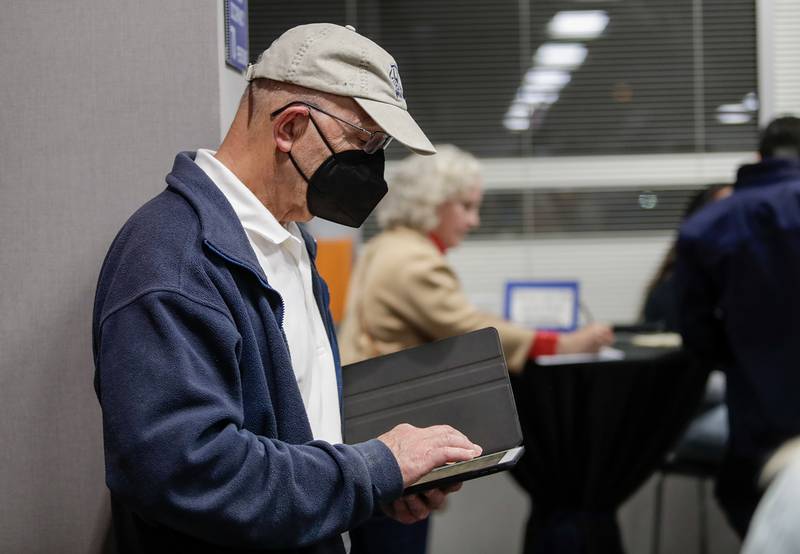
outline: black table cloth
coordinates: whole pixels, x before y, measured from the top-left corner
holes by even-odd
[[[616,346],[626,352],[625,360],[549,366],[530,364],[522,375],[511,378],[527,451],[513,473],[518,482],[532,495],[533,509],[526,533],[525,554],[592,554],[622,554],[623,548],[616,516],[617,509],[659,466],[692,417],[702,397],[708,372],[694,363],[684,351],[673,348],[645,348],[632,346],[623,336]]]

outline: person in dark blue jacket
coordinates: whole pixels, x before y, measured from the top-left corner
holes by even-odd
[[[743,537],[760,496],[757,479],[760,468],[770,453],[788,439],[800,433],[800,230],[800,118],[784,117],[772,121],[762,134],[760,148],[761,162],[740,167],[732,196],[708,206],[686,222],[680,231],[676,276],[680,326],[686,347],[709,363],[720,362],[726,367],[730,436],[729,450],[717,481],[716,494],[732,525]]]
[[[102,410],[107,484],[111,492],[115,540],[121,552],[213,552],[246,551],[344,553],[343,533],[381,511],[407,524],[421,520],[442,504],[449,489],[402,497],[402,490],[438,465],[473,458],[481,450],[456,430],[443,425],[422,429],[402,424],[373,440],[353,445],[341,444],[341,370],[326,286],[314,267],[315,242],[296,224],[316,216],[358,227],[386,191],[383,150],[393,137],[416,152],[430,154],[436,151],[407,112],[397,66],[389,54],[351,28],[318,23],[293,28],[276,40],[247,73],[249,83],[234,120],[219,150],[178,153],[165,190],[138,210],[126,223],[110,247],[99,277],[93,316],[95,386]]]

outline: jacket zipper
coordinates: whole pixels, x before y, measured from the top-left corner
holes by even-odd
[[[280,293],[269,285],[260,275],[245,264],[236,259],[229,256],[222,252],[207,240],[203,242],[214,252],[228,262],[246,270],[255,276],[261,285],[267,290],[277,295],[277,296],[280,301],[280,317],[279,328],[288,351],[288,340],[285,334],[284,328],[285,310],[285,304]]]

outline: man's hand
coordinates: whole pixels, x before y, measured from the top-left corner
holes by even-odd
[[[428,517],[432,512],[442,508],[445,503],[446,495],[452,492],[458,491],[461,487],[463,483],[457,483],[443,489],[433,489],[422,493],[404,496],[390,504],[382,507],[384,511],[387,515],[400,522],[406,524],[411,524],[424,519]]]
[[[408,424],[401,424],[377,438],[387,445],[394,455],[400,468],[404,487],[408,487],[435,468],[450,462],[466,461],[480,455],[482,451],[481,447],[472,443],[467,437],[450,426],[442,425],[425,428],[418,428]],[[461,484],[457,483],[444,489],[434,489],[418,494],[405,496],[382,508],[387,515],[403,523],[409,524],[425,519],[433,511],[438,509],[444,504],[446,495],[461,488]]]
[[[449,463],[469,460],[481,454],[482,450],[480,446],[474,444],[461,433],[450,426],[444,425],[433,426],[425,428],[418,428],[408,424],[400,424],[388,432],[378,437],[393,453],[401,470],[404,487],[408,487],[435,468]]]
[[[567,333],[560,335],[557,347],[557,354],[586,353],[592,353],[596,352],[603,346],[612,344],[614,340],[614,336],[610,327],[604,324],[594,323],[586,326],[572,333]]]

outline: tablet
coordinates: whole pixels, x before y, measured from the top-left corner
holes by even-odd
[[[456,429],[483,448],[484,455],[506,451],[522,444],[522,433],[498,333],[492,327],[418,346],[344,366],[342,371],[343,387],[343,412],[344,442],[354,444],[376,438],[401,423],[407,423],[420,428],[446,424]]]
[[[436,468],[408,487],[404,490],[403,495],[420,493],[433,488],[442,488],[455,483],[466,481],[512,468],[518,461],[524,452],[524,447],[520,446],[511,449],[478,457],[471,460],[449,464]]]

